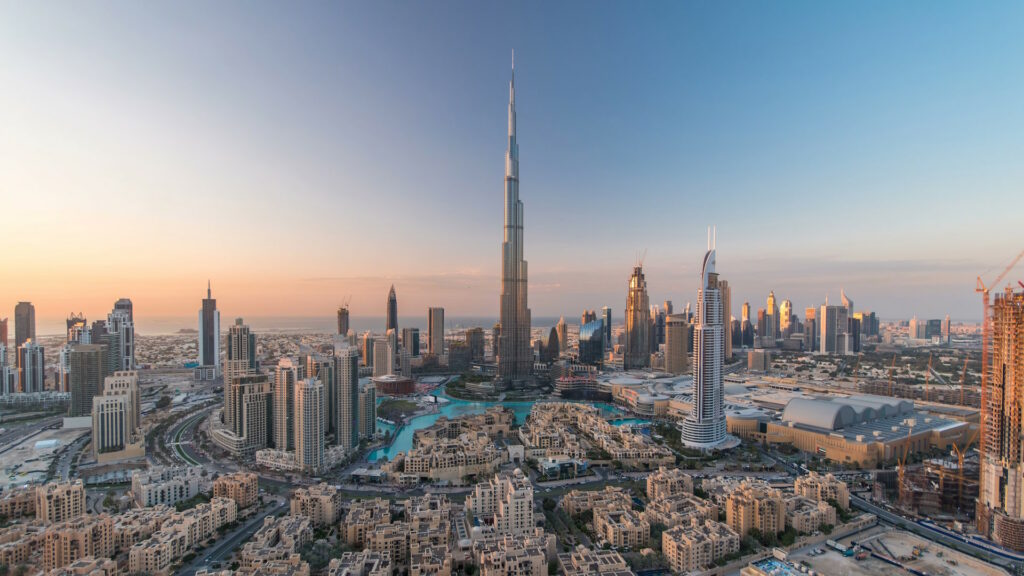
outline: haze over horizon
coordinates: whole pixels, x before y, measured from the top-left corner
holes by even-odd
[[[119,296],[132,298],[142,332],[146,317],[194,317],[209,278],[224,317],[330,317],[346,296],[356,317],[382,316],[388,287],[395,283],[401,316],[421,318],[429,306],[444,306],[449,317],[498,316],[504,142],[511,50],[515,48],[521,183],[533,317],[576,316],[584,309],[611,306],[620,323],[632,264],[643,249],[651,303],[695,301],[706,225],[718,226],[718,270],[732,285],[732,315],[748,300],[756,312],[772,289],[800,314],[845,289],[859,310],[874,310],[881,318],[981,318],[974,277],[993,278],[1024,245],[1021,209],[1024,80],[1016,70],[1024,55],[1018,32],[1024,6],[1011,2],[976,5],[867,2],[848,6],[807,2],[780,5],[527,3],[510,6],[454,2],[428,5],[239,3],[154,5],[97,2],[66,10],[56,4],[7,3],[0,11],[0,190],[4,191],[5,281],[0,284],[0,317],[11,316],[17,300],[33,301],[41,328],[75,311],[100,319]],[[1006,281],[1024,278],[1020,267]]]

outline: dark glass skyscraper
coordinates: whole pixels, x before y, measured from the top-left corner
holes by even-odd
[[[348,335],[349,327],[349,310],[347,306],[340,306],[337,311],[337,333],[342,336]]]
[[[502,244],[502,286],[500,300],[500,331],[498,336],[497,359],[499,378],[508,384],[526,380],[532,371],[533,355],[530,345],[531,318],[527,297],[528,280],[527,263],[524,259],[523,239],[524,225],[524,208],[519,196],[518,164],[519,160],[516,125],[514,71],[513,67],[508,110],[508,147],[506,153],[504,207],[504,240]]]
[[[15,347],[22,345],[26,340],[30,339],[35,340],[36,334],[35,309],[33,305],[29,302],[19,302],[15,308]]]
[[[601,365],[605,346],[604,341],[605,332],[603,319],[597,319],[584,324],[580,329],[579,342],[579,361],[584,364]]]
[[[385,331],[390,330],[395,330],[396,335],[398,332],[398,323],[397,318],[398,314],[397,307],[397,300],[395,290],[392,284],[387,298],[386,311],[386,324]]]
[[[220,374],[220,340],[219,333],[220,329],[219,316],[216,299],[212,298],[211,288],[208,281],[207,297],[202,300],[202,306],[198,315],[198,344],[199,348],[198,363],[203,370],[205,378],[214,378]]]

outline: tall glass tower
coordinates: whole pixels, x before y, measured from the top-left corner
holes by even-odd
[[[650,311],[649,300],[646,283],[641,264],[637,264],[634,268],[630,278],[625,315],[625,348],[623,358],[623,368],[627,370],[648,367],[650,356]]]
[[[397,317],[398,313],[397,306],[397,300],[395,290],[392,284],[387,298],[386,311],[386,324],[385,331],[392,330],[398,331],[398,324]]]
[[[499,379],[510,384],[527,380],[532,370],[533,354],[530,345],[531,318],[527,300],[527,263],[524,259],[523,239],[524,223],[524,208],[519,196],[519,159],[516,128],[514,68],[513,64],[508,113],[508,145],[506,156],[504,207],[504,240],[502,244],[502,286],[500,298],[500,327],[497,359]]]
[[[702,449],[711,449],[723,446],[729,439],[724,411],[724,392],[722,371],[725,351],[722,302],[718,282],[718,275],[715,270],[715,249],[711,244],[703,260],[701,275],[701,288],[698,292],[697,306],[693,338],[693,403],[691,414],[680,424],[683,443],[690,447]]]

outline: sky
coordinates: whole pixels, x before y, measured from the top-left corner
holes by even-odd
[[[974,278],[994,279],[1023,247],[1024,103],[1024,4],[1011,2],[597,2],[0,2],[0,228],[7,242],[0,255],[0,316],[11,315],[17,300],[33,300],[40,319],[58,319],[75,310],[100,318],[120,296],[133,298],[137,317],[193,317],[209,280],[225,316],[328,316],[347,298],[355,316],[381,316],[392,283],[404,314],[424,316],[427,306],[444,306],[450,316],[497,316],[508,83],[515,49],[520,170],[532,314],[576,318],[583,309],[611,306],[620,320],[631,268],[642,254],[652,303],[694,301],[708,225],[717,225],[718,272],[733,285],[733,315],[745,300],[762,307],[769,289],[801,311],[847,291],[857,307],[887,318],[981,316]],[[1024,265],[1006,279],[1024,279]]]

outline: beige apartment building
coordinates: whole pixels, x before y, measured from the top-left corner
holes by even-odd
[[[610,550],[593,550],[582,545],[578,545],[571,552],[558,554],[559,566],[565,576],[589,576],[593,575],[606,576],[636,576],[623,558],[618,552]]]
[[[835,526],[836,522],[836,510],[828,503],[818,501],[798,495],[790,495],[785,499],[786,511],[786,524],[800,533],[812,533],[818,530],[823,525]]]
[[[333,486],[323,483],[316,485],[297,489],[290,499],[290,508],[292,516],[304,516],[310,519],[314,527],[331,526],[337,523],[342,512],[343,502],[342,494]]]
[[[726,502],[726,522],[733,530],[742,535],[747,535],[752,528],[756,528],[763,534],[776,534],[785,530],[785,504],[779,491],[764,484],[744,481],[728,498]]]
[[[704,570],[720,558],[739,551],[741,536],[727,525],[711,520],[694,520],[689,524],[682,524],[671,528],[662,533],[662,553],[669,562],[673,573],[687,573]]]
[[[653,501],[665,498],[679,494],[693,494],[693,478],[689,475],[676,468],[667,468],[663,466],[648,476],[646,490],[648,498]]]
[[[594,511],[594,530],[599,540],[617,548],[627,547],[637,550],[648,545],[650,534],[650,524],[641,513],[634,511],[630,508],[602,508]]]
[[[51,570],[65,566],[81,558],[90,557],[112,557],[115,551],[112,518],[105,514],[82,517],[53,524],[47,528],[43,534],[42,558],[44,570]]]
[[[365,545],[367,533],[380,524],[389,524],[391,520],[390,504],[386,500],[379,498],[358,500],[351,503],[349,510],[340,529],[345,542],[355,547],[359,548]]]
[[[56,523],[74,519],[82,516],[85,512],[85,488],[80,478],[72,481],[63,483],[53,482],[37,487],[35,491],[36,495],[35,511],[37,520],[47,523]]]
[[[531,533],[535,525],[533,509],[533,486],[527,475],[522,470],[517,468],[510,474],[498,474],[488,481],[478,483],[466,499],[466,509],[479,518],[492,520],[492,525],[499,534],[518,535]]]
[[[256,474],[247,472],[238,472],[218,477],[213,483],[213,497],[229,498],[235,501],[239,509],[247,508],[257,503],[259,496],[258,478]]]
[[[850,497],[847,483],[837,479],[831,474],[823,476],[813,471],[806,475],[798,476],[794,482],[794,493],[821,502],[827,502],[833,499],[843,510],[848,510]]]

